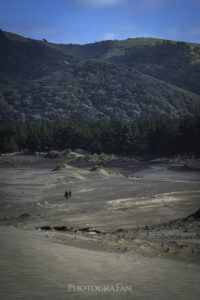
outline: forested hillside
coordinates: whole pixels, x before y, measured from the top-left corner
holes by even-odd
[[[102,119],[129,121],[154,116],[166,114],[175,117],[182,115],[200,113],[200,45],[156,39],[130,39],[122,41],[105,41],[84,45],[66,45],[49,43],[45,40],[39,41],[29,39],[10,33],[0,31],[0,121],[26,121],[63,120],[83,120],[94,121]]]
[[[103,120],[95,122],[75,121],[59,121],[61,122],[48,121],[41,123],[36,122],[10,123],[0,124],[0,153],[4,153],[20,151],[25,149],[31,152],[39,151],[40,152],[47,152],[53,150],[81,149],[91,153],[114,153],[118,155],[146,155],[161,156],[188,155],[195,157],[200,157],[200,116],[186,116],[178,118],[171,118],[166,115],[146,120],[137,120],[125,123],[119,121],[113,121]]]

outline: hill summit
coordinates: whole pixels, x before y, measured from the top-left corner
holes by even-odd
[[[125,121],[165,114],[175,116],[200,113],[200,45],[196,44],[149,38],[138,38],[119,41],[103,41],[85,45],[67,44],[56,44],[50,43],[45,40],[34,40],[0,30],[0,121],[23,121],[62,120],[66,119],[95,121],[99,119],[120,119]]]

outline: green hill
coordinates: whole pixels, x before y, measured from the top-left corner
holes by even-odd
[[[146,38],[129,39],[122,41],[104,41],[96,43],[83,45],[69,45],[49,43],[45,40],[41,41],[25,38],[15,34],[0,31],[0,121],[51,120],[76,119],[83,119],[93,121],[104,118],[111,119],[120,119],[126,121],[152,116],[166,114],[173,116],[200,113],[200,44],[194,44]]]

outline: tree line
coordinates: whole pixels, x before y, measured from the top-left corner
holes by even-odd
[[[158,117],[154,117],[144,120],[136,120],[125,123],[118,120],[113,121],[101,120],[96,122],[76,121],[67,120],[58,122],[52,121],[47,121],[39,123],[30,122],[4,123],[0,123],[0,153],[8,153],[27,150],[32,153],[37,151],[42,152],[46,152],[53,150],[75,149],[80,148],[90,153],[111,153],[119,155],[142,155],[165,156],[173,156],[179,154],[192,154],[196,157],[200,157],[200,115],[183,116],[178,118],[172,118],[166,115]]]

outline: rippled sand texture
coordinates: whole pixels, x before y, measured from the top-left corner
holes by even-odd
[[[22,231],[12,228],[1,229],[0,230],[1,245],[5,245],[0,250],[1,255],[0,268],[2,275],[0,280],[1,286],[1,299],[72,299],[177,299],[199,299],[199,279],[200,265],[188,264],[157,258],[142,257],[137,255],[120,254],[89,250],[56,243],[37,232]],[[117,283],[129,285],[133,285],[133,290],[128,293],[109,293],[103,294],[90,292],[85,295],[81,293],[68,293],[68,284],[79,285],[114,285]]]
[[[200,269],[200,264],[156,256],[145,256],[133,251],[129,252],[118,250],[114,247],[107,247],[103,236],[97,237],[98,247],[90,243],[84,243],[84,235],[77,236],[73,233],[67,240],[67,233],[60,234],[53,231],[43,231],[36,229],[42,226],[64,226],[78,228],[83,228],[90,226],[108,234],[119,229],[129,229],[147,225],[162,223],[185,217],[198,209],[200,201],[200,190],[199,185],[200,175],[198,171],[184,172],[174,169],[169,164],[150,164],[139,168],[137,164],[133,163],[129,165],[116,163],[110,166],[110,170],[120,172],[121,176],[100,171],[90,171],[86,168],[70,167],[60,171],[52,171],[54,166],[40,165],[21,167],[0,167],[0,217],[1,221],[0,234],[0,299],[34,299],[133,299],[199,299]],[[78,285],[114,285],[119,284],[132,285],[132,291],[126,292],[69,292],[67,288],[69,284]],[[64,191],[71,189],[73,196],[69,199],[64,198]]]

